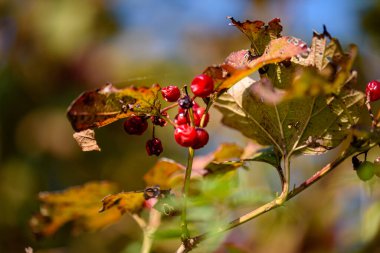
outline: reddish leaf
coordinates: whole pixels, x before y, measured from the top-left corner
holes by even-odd
[[[283,37],[270,41],[262,56],[252,59],[248,50],[243,50],[230,54],[222,65],[214,67],[209,67],[203,72],[212,77],[216,84],[216,91],[220,91],[231,87],[240,80],[258,70],[267,64],[276,63],[289,59],[294,56],[306,53],[308,50],[307,45],[302,41],[293,37]]]
[[[128,117],[134,114],[137,115],[147,115],[156,114],[160,107],[158,99],[158,92],[161,88],[157,83],[150,88],[144,87],[129,87],[122,89],[118,89],[112,86],[112,84],[108,84],[102,88],[92,91],[87,91],[82,94],[72,103],[68,109],[67,115],[75,131],[79,131],[101,127],[111,123],[119,119]]]
[[[113,223],[120,218],[120,213],[116,211],[101,214],[97,213],[101,205],[101,199],[106,195],[116,190],[116,185],[106,182],[91,182],[83,185],[82,186],[72,187],[60,192],[42,192],[39,194],[39,198],[42,203],[40,208],[40,212],[32,217],[30,221],[30,224],[34,233],[38,236],[48,236],[53,234],[62,226],[70,221],[74,221],[74,232],[91,231],[99,229]]]

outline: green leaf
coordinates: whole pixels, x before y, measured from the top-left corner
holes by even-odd
[[[329,149],[336,147],[347,135],[346,130],[356,123],[360,115],[359,110],[364,101],[364,94],[356,90],[344,89],[339,95],[324,95],[308,97],[303,97],[285,100],[277,104],[271,104],[264,103],[260,97],[256,97],[252,90],[252,86],[257,85],[252,79],[251,82],[240,82],[231,88],[227,93],[220,96],[217,102],[217,107],[223,114],[223,123],[241,132],[246,136],[254,140],[264,146],[272,146],[275,150],[283,155],[295,152],[302,152],[312,154],[322,153]]]
[[[158,98],[158,94],[160,87],[157,83],[150,88],[144,87],[129,87],[122,89],[116,89],[112,84],[108,84],[100,89],[85,92],[78,97],[70,106],[67,113],[68,118],[71,123],[74,130],[79,131],[101,127],[123,118],[129,117],[132,115],[148,116],[153,114],[157,114],[160,108],[160,104]]]
[[[30,221],[33,233],[39,236],[49,236],[55,233],[62,226],[69,222],[73,222],[73,231],[77,233],[84,231],[93,231],[104,227],[117,221],[120,217],[120,213],[116,210],[100,214],[98,211],[101,206],[101,199],[106,195],[115,191],[117,187],[113,184],[106,182],[90,182],[80,186],[72,187],[60,192],[41,192],[38,197],[41,202],[40,212],[32,217]]]
[[[275,168],[279,168],[280,167],[281,157],[272,146],[264,148],[263,148],[256,151],[252,154],[246,154],[244,158],[243,156],[244,161],[251,161],[264,162],[269,164],[275,167]]]

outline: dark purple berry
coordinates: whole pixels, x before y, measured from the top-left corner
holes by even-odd
[[[147,119],[139,116],[130,116],[132,117],[127,118],[125,122],[124,123],[124,129],[128,134],[133,135],[142,135],[146,130],[148,126]]]
[[[166,120],[158,116],[151,116],[151,120],[154,125],[157,125],[163,127],[167,124]]]
[[[184,109],[188,109],[192,106],[192,102],[189,96],[185,96],[183,97],[178,100],[178,104],[180,107],[180,108]]]
[[[146,150],[148,155],[150,156],[154,155],[159,156],[163,151],[163,147],[161,142],[160,139],[156,138],[154,138],[152,139],[147,141],[146,144]]]

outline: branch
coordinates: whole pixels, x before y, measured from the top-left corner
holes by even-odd
[[[282,205],[287,199],[289,189],[290,173],[290,160],[288,156],[284,156],[285,173],[284,177],[281,177],[281,181],[283,182],[282,187],[282,191],[279,197],[278,197],[266,204],[232,221],[225,226],[218,229],[214,231],[206,233],[184,241],[177,251],[177,253],[185,253],[189,252],[196,247],[198,243],[210,237],[229,230],[245,223],[265,213]]]
[[[295,188],[289,192],[290,166],[289,159],[285,156],[284,162],[285,166],[285,174],[283,178],[283,189],[281,195],[270,202],[232,221],[225,226],[215,231],[205,233],[195,237],[188,240],[186,245],[183,243],[176,252],[179,253],[185,253],[189,252],[197,246],[201,242],[209,238],[210,237],[229,230],[247,222],[263,214],[280,206],[284,203],[308,188],[313,184],[332,171],[345,160],[352,155],[358,152],[367,151],[376,146],[377,146],[376,142],[365,147],[358,149],[350,146],[344,151],[341,154],[337,159],[330,163],[325,166],[308,179]]]

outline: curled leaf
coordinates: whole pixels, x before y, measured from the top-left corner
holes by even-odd
[[[82,151],[100,151],[99,145],[98,147],[95,137],[95,133],[94,130],[90,129],[89,129],[78,132],[75,132],[73,135],[74,138],[77,142],[80,147],[81,147]]]

